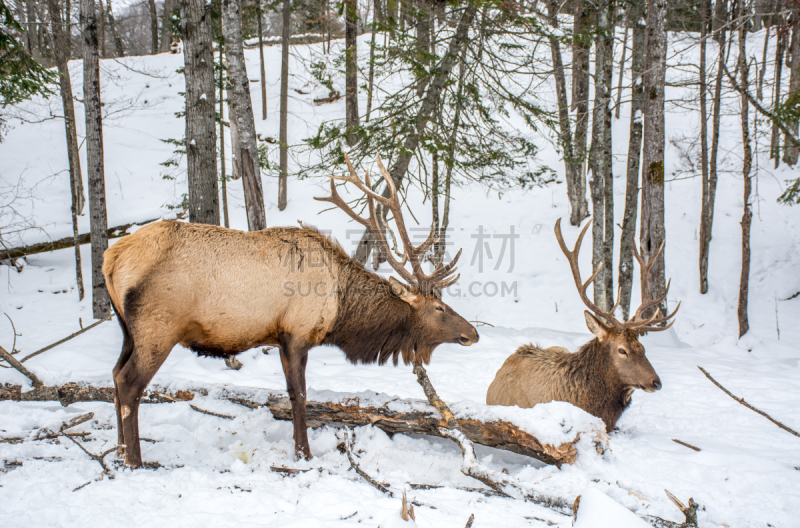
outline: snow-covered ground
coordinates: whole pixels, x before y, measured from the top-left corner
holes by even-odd
[[[613,509],[597,490],[636,513],[683,520],[663,489],[686,502],[690,496],[702,505],[700,526],[792,527],[800,520],[800,440],[732,400],[708,381],[696,366],[701,366],[731,391],[796,430],[800,428],[800,296],[800,209],[775,204],[786,179],[797,174],[783,167],[775,171],[761,150],[753,221],[749,334],[737,340],[736,308],[740,265],[742,191],[738,102],[731,96],[722,128],[723,149],[707,295],[698,294],[697,240],[700,206],[699,177],[689,178],[681,152],[692,152],[686,137],[697,136],[697,112],[672,104],[667,119],[667,272],[673,278],[669,305],[683,301],[673,330],[643,338],[647,353],[665,388],[653,394],[636,392],[602,456],[585,450],[574,465],[557,468],[502,451],[479,448],[480,461],[560,497],[587,496],[578,522],[583,528]],[[186,403],[143,406],[140,415],[144,459],[161,463],[160,469],[131,471],[114,465],[113,478],[101,477],[101,466],[65,439],[0,444],[0,499],[4,526],[256,526],[376,526],[400,509],[399,491],[410,482],[441,485],[440,489],[412,490],[418,527],[462,527],[473,512],[476,526],[571,526],[573,519],[531,504],[456,490],[480,485],[460,473],[461,453],[453,443],[440,439],[386,434],[372,427],[357,428],[355,447],[364,469],[397,491],[395,499],[381,493],[357,476],[338,447],[340,430],[324,427],[309,432],[314,460],[295,461],[290,423],[274,420],[267,409],[250,410],[228,402],[199,397],[193,404],[236,417],[233,421],[197,413]],[[577,348],[591,337],[583,324],[582,305],[552,231],[556,219],[569,216],[564,183],[500,195],[473,184],[453,189],[451,248],[463,248],[461,280],[445,297],[454,309],[480,327],[481,341],[470,348],[439,346],[427,371],[446,402],[481,403],[498,367],[520,345],[531,342]],[[104,139],[109,226],[175,214],[164,206],[180,202],[186,178],[161,179],[172,147],[159,140],[182,137],[184,124],[173,116],[182,106],[181,54],[103,61]],[[45,231],[27,231],[20,242],[31,243],[70,235],[67,160],[62,120],[52,119],[33,124],[16,121],[0,149],[0,184],[4,190],[19,184],[18,210]],[[92,322],[91,298],[77,302],[72,249],[31,256],[22,272],[0,265],[0,307],[17,325],[17,347],[24,356]],[[111,321],[25,363],[48,385],[76,381],[108,386],[121,345],[121,331]],[[278,355],[253,349],[238,356],[245,365],[238,372],[177,346],[153,381],[164,387],[210,384],[281,390],[285,384]],[[400,398],[425,398],[409,367],[352,366],[335,348],[321,347],[311,352],[307,375],[310,389],[343,392],[376,391]],[[93,432],[85,448],[97,454],[116,444],[116,422],[111,404],[0,403],[0,437],[29,437],[89,410],[96,416],[74,430]],[[327,194],[325,180],[290,180],[288,209],[277,211],[277,180],[270,174],[264,177],[268,225],[293,225],[299,219],[330,231],[350,250],[361,230],[311,198]],[[344,101],[316,107],[311,100],[326,92],[293,59],[290,87],[290,101],[290,143],[298,145],[325,120],[344,116]],[[629,116],[626,105],[614,125],[616,213],[621,219]],[[268,120],[255,122],[260,135],[278,137],[279,75],[268,73]],[[240,182],[229,184],[232,227],[246,228]],[[21,105],[29,119],[47,117],[48,106],[61,113],[58,98]],[[698,51],[675,41],[669,60],[691,65]],[[425,233],[429,216],[417,190],[408,199]],[[541,137],[542,162],[563,172],[557,152]],[[14,337],[8,318],[0,317],[0,345],[10,349]],[[27,380],[13,369],[0,369],[0,383],[27,384]],[[267,72],[278,72],[280,47],[266,48]],[[251,78],[257,78],[258,51],[246,50]],[[82,246],[84,279],[90,285],[90,247]],[[693,96],[687,89],[667,88],[667,97],[676,101]],[[289,476],[269,470],[272,465],[312,470]],[[80,100],[81,64],[72,62],[73,85]],[[308,60],[320,47],[295,46],[294,55]],[[259,85],[252,83],[255,114],[260,117]],[[589,243],[581,256],[585,276],[590,272]],[[83,128],[83,105],[76,103],[79,135]],[[607,525],[635,526],[621,515]],[[565,239],[574,240],[579,229],[565,226]],[[673,442],[674,438],[698,447],[699,453]],[[502,250],[512,229],[519,238]],[[80,218],[82,232],[88,231],[88,213]]]

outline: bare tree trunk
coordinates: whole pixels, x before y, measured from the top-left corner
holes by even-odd
[[[746,35],[744,2],[739,0],[739,48],[738,67],[741,77],[741,84],[743,92],[741,96],[741,115],[743,154],[743,166],[742,170],[744,185],[742,228],[742,255],[741,272],[737,313],[740,339],[749,330],[748,313],[749,274],[750,268],[750,233],[752,217],[751,201],[751,174],[752,154],[750,142],[749,123],[749,101],[746,95],[749,87],[748,71],[749,69],[746,56]],[[793,57],[793,66],[797,64]]]
[[[25,0],[25,8],[26,21],[25,28],[27,49],[29,54],[32,55],[38,54],[38,49],[36,48],[34,36],[35,36],[36,25],[35,2],[34,0]]]
[[[426,95],[418,111],[412,128],[403,130],[399,137],[404,137],[402,149],[389,171],[395,184],[399,189],[406,173],[411,159],[419,146],[420,141],[434,111],[438,108],[439,98],[446,82],[449,80],[452,71],[462,55],[469,33],[469,28],[476,14],[476,7],[473,2],[469,2],[464,9],[454,35],[450,41],[447,52],[433,69],[434,73],[429,83]],[[369,230],[365,230],[357,248],[354,258],[364,264],[375,245],[375,241]],[[378,213],[385,219],[386,210],[380,207]],[[384,194],[388,194],[388,188],[384,188]]]
[[[431,15],[428,0],[415,0],[417,12],[417,22],[416,24],[418,60],[423,63],[428,68],[430,63],[424,58],[430,53],[431,29]],[[422,77],[417,79],[417,97],[422,98],[425,92],[428,76],[424,74]]]
[[[768,27],[765,32],[764,42],[762,56],[761,67],[758,73],[757,97],[759,101],[763,101],[763,87],[766,70],[767,59],[770,36],[770,28]]]
[[[267,120],[267,93],[266,80],[265,65],[263,45],[263,23],[262,25],[263,12],[261,6],[261,0],[257,0],[257,12],[258,22],[260,69],[262,109],[262,120]]]
[[[640,245],[643,259],[649,263],[665,239],[664,208],[664,155],[665,141],[664,118],[664,99],[667,37],[666,26],[667,9],[665,0],[647,0],[647,26],[648,30],[647,55],[647,67],[644,77],[645,104],[644,109],[642,199],[640,233]],[[658,256],[648,277],[642,277],[642,292],[649,292],[652,298],[658,298],[663,294],[665,287],[665,248]],[[662,314],[666,314],[666,301],[653,309],[661,309]]]
[[[172,38],[172,25],[171,21],[172,5],[172,0],[164,0],[164,4],[162,21],[161,37],[159,51],[162,52],[168,52],[170,49]]]
[[[578,213],[571,216],[571,224],[576,226],[589,215],[586,197],[586,180],[585,167],[587,156],[587,146],[589,119],[589,58],[591,43],[593,5],[585,0],[576,0],[576,13],[574,19],[573,39],[572,90],[572,108],[575,112],[575,129],[573,145],[573,155],[578,166],[578,173],[575,179],[575,193],[578,197]]]
[[[644,57],[646,38],[646,28],[644,24],[644,9],[640,0],[631,4],[628,15],[628,24],[632,26],[631,85],[631,106],[630,129],[626,174],[626,195],[620,242],[620,256],[619,275],[620,305],[624,319],[629,318],[634,267],[633,260],[633,247],[635,236],[638,206],[640,165],[643,127],[642,113],[644,102],[644,89],[643,85]]]
[[[357,134],[355,128],[359,126],[357,72],[357,37],[356,24],[357,20],[356,5],[356,0],[344,0],[345,24],[345,58],[346,80],[345,96],[346,114],[347,144],[353,147],[358,141]]]
[[[559,41],[556,36],[550,34],[549,39],[558,106],[559,128],[560,135],[559,141],[563,154],[565,166],[565,177],[567,185],[567,192],[570,205],[570,224],[579,225],[583,219],[581,215],[582,205],[586,202],[585,189],[582,185],[582,162],[576,162],[573,150],[572,133],[569,112],[569,103],[567,94],[565,74]],[[548,13],[551,24],[554,28],[558,27],[558,14],[559,4],[554,0],[549,0],[548,5]]]
[[[783,60],[786,39],[784,35],[778,32],[777,35],[775,65],[772,108],[776,108],[780,102],[782,78]],[[780,131],[777,123],[773,123],[772,127],[770,143],[770,157],[775,160],[775,168],[778,168],[781,159],[780,152]]]
[[[602,267],[594,282],[594,303],[607,311],[613,304],[613,241],[614,237],[613,208],[612,142],[611,132],[611,87],[613,75],[613,27],[611,23],[613,8],[610,0],[599,0],[597,4],[597,24],[595,72],[595,98],[593,110],[591,166],[592,175],[591,186],[592,204],[593,270]]]
[[[184,43],[186,118],[186,129],[185,134],[187,150],[189,218],[191,222],[219,225],[219,202],[217,182],[216,154],[215,95],[216,90],[214,80],[211,5],[202,0],[179,0],[181,21],[180,28]]]
[[[58,0],[48,0],[48,5],[52,30],[51,41],[54,56],[59,73],[60,91],[64,113],[69,166],[71,197],[71,212],[74,238],[76,242],[75,249],[76,279],[80,301],[84,299],[84,287],[82,273],[80,246],[77,242],[79,235],[77,217],[82,212],[84,205],[84,197],[78,144],[77,140],[76,125],[70,76],[68,66],[68,59],[65,32]]]
[[[719,46],[718,69],[715,84],[713,113],[712,118],[711,149],[709,162],[708,179],[703,198],[703,206],[699,238],[701,246],[700,255],[701,285],[701,293],[705,294],[708,290],[707,273],[710,250],[710,242],[712,238],[713,218],[714,214],[716,187],[718,179],[717,172],[717,163],[719,148],[722,86],[726,56],[725,47],[726,34],[723,26],[715,36]]]
[[[224,72],[223,45],[219,45],[219,113],[220,117],[219,126],[219,146],[220,168],[220,179],[222,199],[223,224],[225,228],[230,228],[229,219],[227,193],[227,181],[226,166],[224,134],[224,111],[225,107],[224,86]]]
[[[223,29],[230,84],[229,97],[232,102],[232,110],[231,119],[236,121],[239,147],[235,153],[241,169],[249,231],[256,231],[266,229],[266,220],[254,118],[248,77],[246,70],[243,50],[242,27],[240,0],[222,0],[222,11]]]
[[[370,47],[369,68],[369,72],[366,115],[365,120],[369,121],[371,112],[373,95],[374,79],[375,54],[376,24],[382,22],[379,18],[380,10],[380,0],[374,0],[374,11]]]
[[[325,53],[328,54],[330,53],[330,49],[332,28],[332,17],[330,9],[330,0],[325,0],[325,13],[326,21],[325,25],[327,29],[326,41],[323,47],[325,49]]]
[[[284,0],[283,9],[282,46],[281,83],[280,106],[280,129],[279,133],[280,149],[280,168],[278,198],[278,207],[281,212],[287,207],[288,181],[288,88],[289,66],[289,57],[291,13],[291,0]]]
[[[709,227],[706,223],[708,216],[707,211],[709,198],[708,194],[709,180],[708,153],[707,108],[707,80],[706,76],[707,58],[707,32],[710,16],[711,0],[702,0],[701,11],[701,30],[699,80],[700,84],[699,88],[701,121],[701,166],[702,176],[701,219],[699,231],[699,262],[700,290],[703,295],[708,291],[708,255],[710,236],[707,236],[706,231]]]
[[[112,12],[112,5],[110,0],[107,5],[107,15],[108,23],[115,49],[116,55],[118,57],[123,57],[125,54],[123,42],[117,30],[116,26],[116,22]]]
[[[86,149],[91,235],[93,315],[95,319],[100,319],[110,314],[110,301],[102,272],[103,253],[108,248],[107,219],[105,196],[103,148],[102,115],[100,93],[98,27],[94,0],[81,0],[81,22],[84,44],[83,68],[84,72],[84,98],[86,129]]]
[[[627,46],[630,24],[627,16],[626,18],[624,34],[622,44],[622,52],[620,62],[618,80],[617,95],[615,105],[615,119],[619,119],[620,115],[621,97],[623,86],[623,78],[624,68],[627,56]]]
[[[800,32],[800,9],[795,8],[792,13],[793,23],[791,29],[790,52],[791,62],[789,88],[790,93],[793,93],[800,89],[800,39],[798,35]],[[785,141],[783,161],[793,167],[797,162],[800,149],[790,138],[786,137]],[[798,120],[792,120],[786,124],[796,138],[798,135]]]
[[[149,0],[150,24],[151,48],[151,53],[154,54],[158,53],[158,20],[156,4],[155,0]]]

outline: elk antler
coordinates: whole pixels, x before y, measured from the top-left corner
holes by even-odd
[[[610,311],[602,310],[588,299],[586,289],[595,279],[602,267],[602,262],[584,284],[581,278],[578,263],[578,256],[583,238],[591,223],[587,223],[581,232],[572,251],[568,250],[564,242],[560,227],[560,218],[555,225],[555,232],[560,248],[567,258],[580,296],[585,305],[596,314],[611,323],[618,331],[627,330],[642,332],[667,330],[674,322],[674,318],[667,326],[655,326],[666,322],[673,318],[680,306],[680,301],[673,312],[665,316],[661,316],[660,307],[650,318],[644,318],[643,314],[649,309],[658,305],[665,300],[669,289],[670,282],[668,282],[663,295],[657,299],[651,299],[647,285],[647,281],[643,281],[642,300],[633,317],[624,322],[620,322],[612,315],[620,303],[620,295],[617,295],[617,301]],[[648,277],[652,265],[664,247],[664,242],[646,265],[634,242],[633,247],[634,255],[641,268],[642,277]]]
[[[582,301],[593,312],[612,324],[619,331],[624,330],[624,324],[617,320],[613,315],[619,303],[619,295],[617,302],[610,311],[603,310],[590,301],[586,293],[586,289],[595,279],[602,268],[602,262],[585,283],[582,281],[578,261],[578,257],[583,238],[592,222],[590,222],[583,228],[578,238],[572,251],[568,250],[563,238],[560,227],[560,217],[555,224],[555,232],[560,248],[567,258],[570,266],[575,283]]]
[[[315,197],[316,200],[330,202],[342,210],[354,220],[369,229],[377,239],[389,264],[407,282],[416,286],[424,293],[431,293],[437,289],[443,289],[456,282],[461,275],[451,276],[455,271],[455,266],[461,254],[461,249],[448,265],[439,264],[432,273],[426,274],[422,269],[422,257],[436,240],[436,226],[432,223],[430,235],[419,247],[412,244],[403,219],[402,208],[393,179],[382,163],[379,155],[377,159],[378,167],[386,181],[389,194],[388,198],[375,193],[372,188],[369,171],[365,171],[365,177],[363,183],[357,175],[348,155],[344,154],[345,159],[349,172],[349,176],[331,176],[331,197]],[[395,258],[386,238],[376,211],[375,200],[391,211],[404,249],[403,257],[400,261]],[[352,183],[366,195],[369,217],[365,219],[354,212],[340,196],[336,189],[335,180]],[[412,269],[410,273],[404,266],[405,262],[409,262]]]

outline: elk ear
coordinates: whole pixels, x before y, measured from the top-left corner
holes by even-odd
[[[611,331],[611,327],[606,325],[599,320],[596,316],[588,311],[584,311],[587,326],[591,333],[595,335],[598,339],[603,340],[609,335]]]
[[[414,288],[403,283],[393,277],[389,277],[389,288],[392,295],[401,299],[413,306],[418,298],[419,292]]]

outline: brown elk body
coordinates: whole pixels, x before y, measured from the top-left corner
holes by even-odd
[[[148,225],[106,250],[103,270],[112,302],[122,328],[124,340],[121,355],[113,371],[116,393],[119,445],[123,446],[127,466],[142,466],[138,425],[138,406],[144,390],[177,343],[204,355],[226,357],[260,345],[278,346],[292,406],[295,448],[299,456],[311,457],[305,421],[306,380],[305,371],[309,349],[318,345],[338,345],[352,363],[384,363],[389,359],[428,362],[434,348],[443,343],[471,344],[479,340],[476,329],[428,290],[377,276],[349,257],[340,245],[311,227],[278,227],[255,232],[244,232],[208,225],[166,221]]]
[[[587,299],[586,289],[596,276],[599,269],[585,282],[581,280],[577,260],[580,245],[590,223],[582,231],[572,252],[567,250],[557,221],[556,232],[560,247],[567,257],[581,298],[594,313],[585,312],[586,324],[595,337],[574,354],[559,346],[544,349],[531,345],[522,346],[504,362],[487,391],[487,404],[528,408],[540,403],[555,401],[568,402],[603,420],[609,432],[614,429],[619,418],[630,404],[633,391],[639,389],[651,392],[661,389],[661,381],[645,355],[645,351],[639,340],[640,332],[664,330],[670,326],[654,326],[668,320],[676,314],[678,308],[663,318],[658,311],[649,317],[642,316],[649,309],[661,303],[666,296],[669,286],[660,299],[650,300],[647,291],[643,295],[643,302],[630,320],[621,323],[613,315],[616,305],[609,311],[602,310]],[[642,275],[647,276],[651,264],[645,264],[634,247],[635,256],[642,268]],[[598,316],[612,323],[606,325]],[[656,260],[658,252],[649,262]]]

